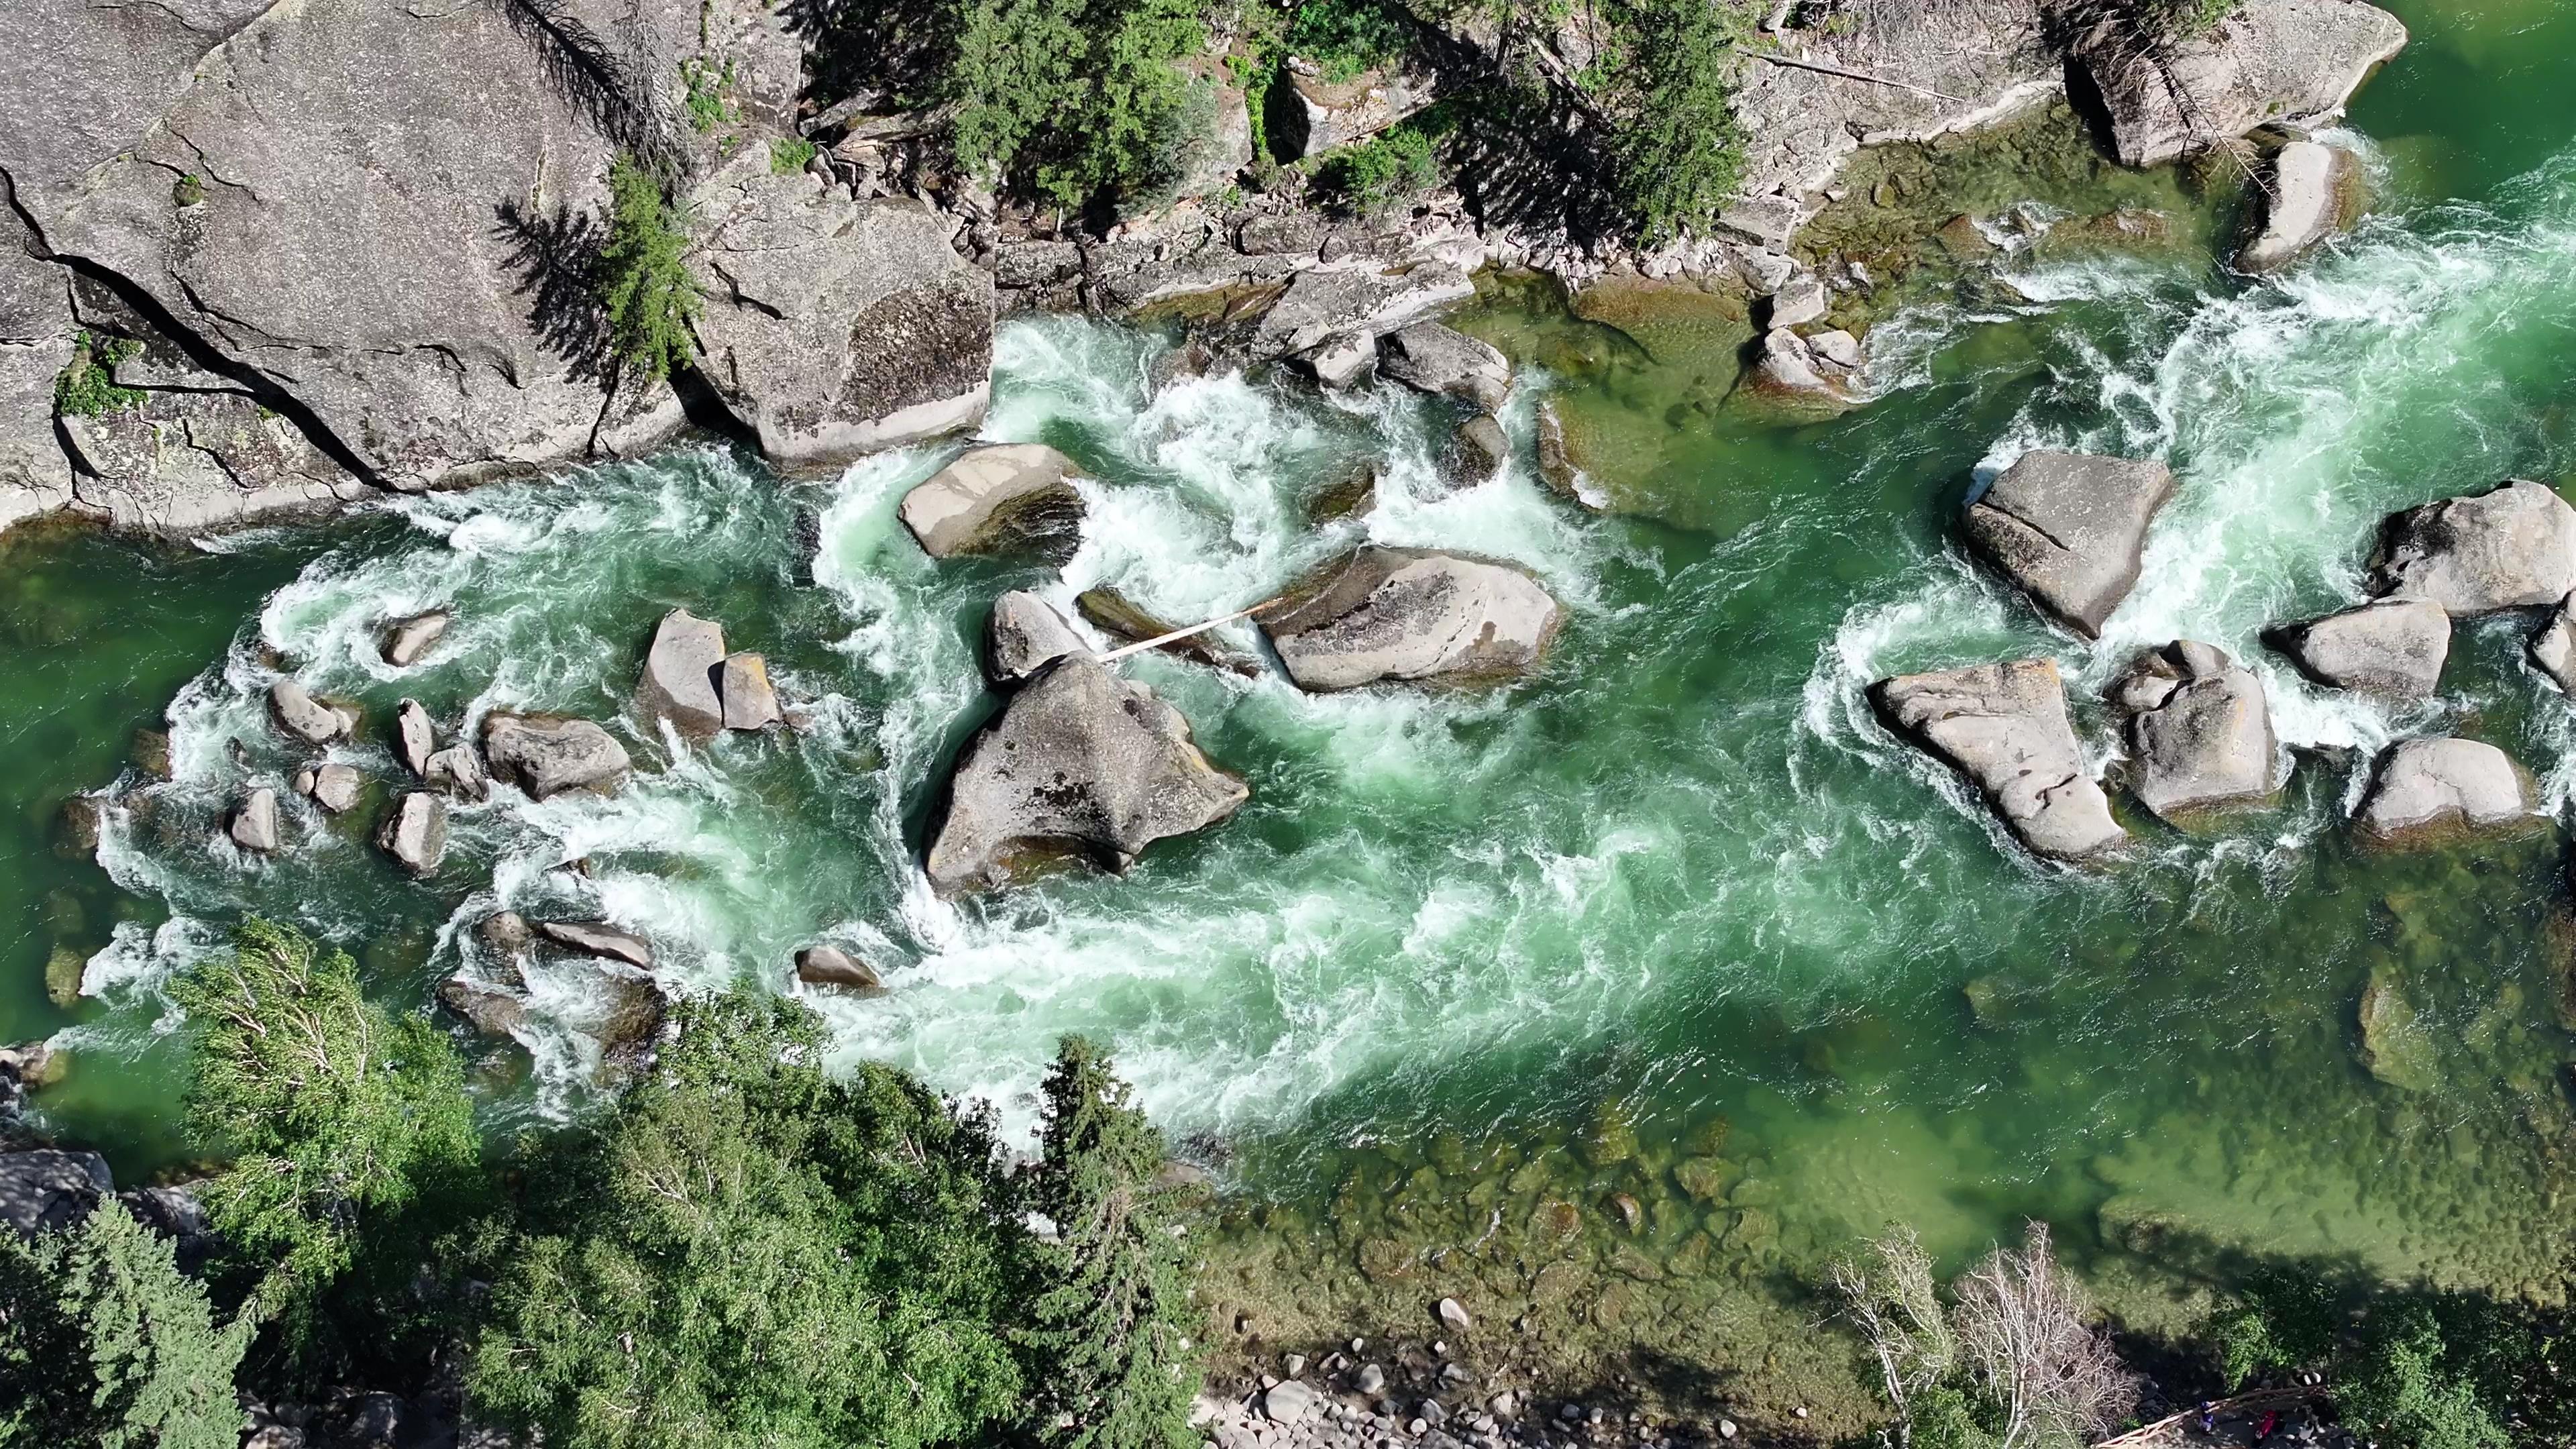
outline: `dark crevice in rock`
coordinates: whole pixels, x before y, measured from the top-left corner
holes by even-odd
[[[43,258],[107,289],[115,298],[172,342],[201,370],[236,380],[253,400],[288,420],[320,451],[355,477],[373,486],[384,486],[378,472],[324,423],[317,413],[262,372],[218,351],[193,329],[180,322],[157,298],[122,274],[87,258],[54,252]],[[42,242],[44,229],[16,196],[15,178],[0,167],[0,182],[6,182],[10,204],[30,236]],[[77,458],[77,451],[66,446],[67,455]],[[57,438],[64,439],[58,423]]]

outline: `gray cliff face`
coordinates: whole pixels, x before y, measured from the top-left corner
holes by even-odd
[[[2118,849],[2128,838],[2111,814],[2108,799],[2086,766],[2068,716],[2060,677],[2053,660],[2029,659],[1880,680],[1869,689],[1872,704],[1893,730],[1969,778],[2016,836],[2036,854],[2060,861],[2084,861]]]

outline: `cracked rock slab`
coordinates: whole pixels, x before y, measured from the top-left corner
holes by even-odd
[[[1869,687],[1871,703],[1894,732],[1969,778],[2014,835],[2037,855],[2069,863],[2096,859],[2123,846],[2128,836],[2112,816],[2107,797],[2088,770],[2068,717],[2061,678],[2053,660],[2026,659],[1883,679]]]
[[[1965,510],[1964,531],[1974,550],[2023,590],[2044,613],[2083,638],[2098,638],[2103,625],[2137,583],[2148,526],[2174,493],[2174,477],[2162,463],[2053,451],[2025,453]]]
[[[1537,666],[1564,621],[1564,610],[1536,578],[1516,565],[1445,553],[1372,546],[1360,549],[1261,618],[1261,626],[1297,686],[1313,693],[1346,690],[1384,681],[1478,683],[1514,678]]]
[[[2180,639],[2140,657],[2114,689],[2113,699],[2128,715],[2126,732],[2132,756],[2127,769],[2127,785],[2142,805],[2171,823],[2213,811],[2266,804],[2279,790],[2278,748],[2260,678],[2212,645]]]

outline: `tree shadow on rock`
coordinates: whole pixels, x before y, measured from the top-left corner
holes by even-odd
[[[623,46],[612,43],[573,14],[566,0],[485,0],[536,56],[546,82],[575,107],[604,139],[667,170],[675,166],[681,153],[673,120],[657,101],[650,74],[653,45],[639,15],[632,12],[621,26]]]
[[[908,109],[930,103],[957,45],[957,7],[937,0],[781,0],[778,9],[789,30],[806,44],[806,96],[820,108],[855,99],[864,113]]]
[[[614,379],[608,320],[598,301],[598,276],[607,231],[589,214],[576,214],[559,205],[551,217],[530,213],[513,198],[497,205],[493,235],[510,246],[505,265],[517,280],[513,293],[528,300],[530,324],[541,345],[567,363],[574,380],[606,386]]]

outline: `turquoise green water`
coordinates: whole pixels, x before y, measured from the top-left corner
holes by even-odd
[[[892,1059],[1025,1120],[1039,1067],[1066,1030],[1106,1037],[1156,1113],[1240,1190],[1219,1247],[1219,1291],[1271,1303],[1286,1335],[1414,1306],[1434,1279],[1498,1319],[1539,1304],[1570,1359],[1635,1343],[1729,1360],[1803,1392],[1848,1367],[1810,1342],[1799,1291],[1824,1256],[1898,1218],[1955,1259],[2039,1214],[2141,1321],[2213,1246],[2348,1255],[2379,1273],[2555,1299],[2565,1294],[2559,1153],[2571,1130],[2553,922],[2567,914],[2556,838],[2389,858],[2347,844],[2353,753],[2414,731],[2472,732],[2522,759],[2561,815],[2575,776],[2570,706],[2520,664],[2521,622],[2463,627],[2441,703],[2400,714],[2310,688],[2262,654],[2260,627],[2348,600],[2383,512],[2515,474],[2565,481],[2576,466],[2576,136],[2557,97],[2576,45],[2576,10],[2532,3],[2406,14],[2419,36],[2353,117],[2380,170],[2382,212],[2332,252],[2266,285],[2230,280],[2190,248],[2129,257],[2034,246],[1999,263],[2008,284],[1929,298],[1874,337],[1879,402],[1839,423],[1779,429],[1524,295],[1498,298],[1466,323],[1537,360],[1506,419],[1526,442],[1536,393],[1553,386],[1616,433],[1637,513],[1596,519],[1553,499],[1522,469],[1463,493],[1436,481],[1444,415],[1392,390],[1331,402],[1274,382],[1211,378],[1144,396],[1153,339],[1065,319],[1005,331],[988,437],[1054,442],[1097,475],[1081,549],[1065,567],[923,559],[892,508],[948,451],[913,450],[796,486],[715,451],[404,503],[350,523],[169,558],[77,536],[10,545],[0,735],[14,758],[0,886],[20,922],[0,984],[0,1037],[58,1032],[78,1063],[45,1112],[136,1170],[177,1157],[163,980],[247,910],[286,916],[367,950],[371,982],[406,1002],[475,959],[467,926],[493,908],[606,916],[654,936],[675,987],[783,977],[796,946],[840,939],[882,966],[886,998],[820,1001],[845,1055]],[[1064,877],[1002,900],[939,902],[915,865],[941,767],[985,711],[974,640],[995,591],[1115,583],[1159,614],[1198,618],[1244,605],[1363,537],[1521,559],[1574,614],[1551,665],[1507,693],[1309,696],[1148,656],[1130,667],[1176,702],[1254,798],[1225,828],[1154,849],[1128,878]],[[2280,809],[2188,836],[2129,811],[2135,858],[2098,876],[2035,868],[1951,779],[1885,737],[1860,695],[1881,674],[2039,652],[2060,660],[2091,749],[2112,748],[2093,695],[2135,650],[2185,634],[2259,662],[2300,769]],[[293,849],[255,864],[213,839],[234,793],[292,772],[258,702],[279,660],[370,713],[350,760],[384,781],[392,703],[417,696],[450,728],[498,707],[562,710],[617,722],[643,769],[621,796],[463,810],[440,877],[400,880],[349,821],[292,812]],[[2165,456],[2185,482],[2152,539],[2144,582],[2096,648],[2066,641],[1959,559],[1948,521],[1975,476],[2038,444]],[[811,730],[677,751],[625,718],[651,623],[674,605],[716,618],[814,713]],[[592,983],[570,964],[536,972],[526,1065],[494,1064],[495,1113],[577,1113],[593,1088]],[[167,716],[175,781],[120,791],[98,867],[64,856],[50,822],[65,795],[115,783],[132,731]],[[2362,1064],[2355,1004],[2375,972],[2419,1013],[2400,1086]],[[1387,496],[1365,520],[1311,529],[1304,499],[1359,454],[1384,461]],[[393,672],[372,653],[381,621],[436,604],[460,624],[420,667]],[[89,999],[59,1014],[40,981],[57,946],[84,956]]]

